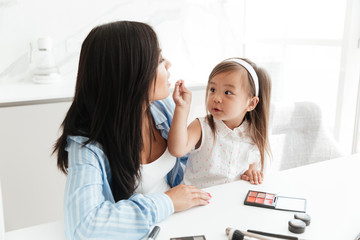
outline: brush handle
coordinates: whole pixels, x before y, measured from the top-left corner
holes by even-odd
[[[226,235],[228,235],[229,240],[242,239],[250,239],[248,238],[259,240],[276,240],[276,238],[269,237],[261,235],[248,232],[233,228],[229,227],[227,228],[226,229]],[[234,239],[234,235],[235,235],[235,239]]]
[[[257,234],[244,231],[238,230],[245,236],[255,238],[261,240],[274,240],[274,238],[261,235]]]
[[[297,237],[290,236],[278,234],[264,232],[253,230],[247,230],[247,232],[261,235],[265,236],[278,238],[281,239],[295,240],[299,240],[299,238]]]

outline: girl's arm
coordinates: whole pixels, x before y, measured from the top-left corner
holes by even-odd
[[[255,145],[248,151],[247,161],[249,164],[249,168],[241,175],[241,179],[247,181],[248,181],[252,184],[253,184],[257,185],[262,183],[264,179],[264,175],[262,171],[261,170],[261,160],[260,152],[257,146]]]
[[[180,157],[186,154],[200,141],[201,137],[201,126],[199,120],[194,120],[187,128],[187,121],[190,109],[191,99],[192,96],[190,91],[183,85],[183,80],[179,80],[176,84],[174,89],[173,98],[176,106],[173,118],[168,137],[168,147],[169,151],[172,155],[176,157]]]

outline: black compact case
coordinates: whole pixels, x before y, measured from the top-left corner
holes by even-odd
[[[298,198],[282,196],[278,196],[278,195],[273,193],[263,192],[253,190],[249,190],[244,201],[244,205],[254,206],[279,210],[299,212],[306,212],[306,199],[304,198]]]

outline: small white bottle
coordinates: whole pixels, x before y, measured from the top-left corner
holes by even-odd
[[[49,37],[38,38],[37,45],[38,43],[38,49],[34,53],[33,57],[34,67],[32,80],[36,83],[45,84],[60,82],[61,78],[59,72],[58,67],[54,59],[52,51],[52,39]]]

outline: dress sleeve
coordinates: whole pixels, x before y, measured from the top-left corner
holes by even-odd
[[[106,177],[106,173],[100,163],[104,161],[99,153],[95,152],[87,147],[83,147],[80,143],[70,142],[67,147],[69,162],[68,174],[65,191],[64,211],[66,239],[141,239],[148,231],[151,226],[165,219],[174,212],[173,204],[170,198],[164,193],[157,193],[144,195],[140,194],[136,194],[132,196],[127,200],[121,200],[115,203]]]
[[[254,144],[250,149],[247,156],[248,156],[247,159],[249,165],[255,163],[260,163],[261,159],[260,151],[259,150],[256,144]],[[260,168],[261,170],[261,166],[259,166]]]

